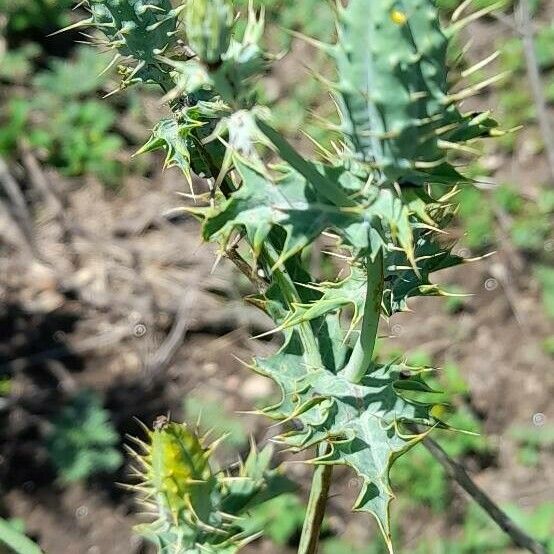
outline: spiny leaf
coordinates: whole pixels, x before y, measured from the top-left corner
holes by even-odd
[[[338,99],[344,132],[354,155],[376,169],[385,181],[392,182],[398,179],[406,179],[419,184],[427,180],[451,183],[462,177],[446,162],[446,144],[455,147],[473,138],[489,135],[495,124],[486,114],[461,114],[453,103],[454,98],[448,94],[446,54],[448,39],[441,28],[437,9],[434,0],[405,0],[400,4],[395,0],[351,0],[346,8],[339,8],[339,39],[333,51],[340,77],[334,91]]]
[[[214,167],[218,167],[224,156],[225,148],[217,141],[205,146],[201,142],[214,130],[214,113],[221,109],[217,103],[205,102],[182,110],[179,119],[169,118],[160,120],[153,130],[150,138],[136,155],[161,149],[166,152],[165,167],[177,167],[183,172],[192,191],[192,174],[208,177],[218,177],[214,174]]]
[[[171,88],[171,81],[167,69],[157,60],[158,56],[175,45],[176,41],[175,34],[179,9],[173,9],[170,0],[137,0],[133,2],[126,0],[87,0],[91,13],[91,19],[84,23],[97,28],[107,37],[109,46],[117,50],[123,57],[132,56],[137,64],[124,72],[123,86],[138,82],[156,83]]]
[[[432,426],[437,423],[431,415],[431,406],[405,398],[401,391],[408,389],[422,390],[419,370],[398,364],[379,365],[357,385],[350,383],[340,374],[324,369],[311,371],[303,364],[302,347],[295,333],[291,333],[284,347],[275,355],[267,359],[257,359],[253,369],[275,381],[282,391],[282,398],[279,403],[264,410],[267,415],[278,420],[288,419],[292,413],[302,424],[300,430],[294,430],[282,435],[279,440],[294,449],[305,449],[327,440],[332,446],[332,452],[324,458],[315,459],[313,463],[328,463],[348,465],[356,471],[361,480],[361,491],[355,506],[357,510],[367,511],[375,515],[389,543],[390,541],[389,516],[389,503],[393,496],[390,487],[388,474],[393,461],[421,437],[409,436],[402,428],[403,423],[416,422]]]
[[[273,227],[278,226],[285,230],[286,238],[276,265],[280,264],[304,248],[325,230],[331,229],[342,237],[345,244],[352,246],[358,251],[369,250],[374,255],[388,244],[399,244],[413,265],[413,250],[412,227],[409,209],[392,189],[384,187],[372,187],[371,199],[354,207],[332,204],[329,194],[315,184],[296,171],[277,168],[277,174],[273,179],[266,173],[262,173],[236,156],[235,166],[242,180],[242,187],[219,207],[191,210],[205,218],[203,232],[205,239],[227,243],[235,229],[244,228],[255,256],[259,256],[262,247]],[[319,167],[314,164],[313,168],[325,183],[331,182],[338,195],[332,195],[333,199],[342,200],[346,197],[346,186],[351,186],[351,182],[344,183],[345,179],[354,180],[361,189],[362,184],[340,167]]]
[[[274,226],[279,226],[285,230],[286,238],[277,264],[281,264],[302,249],[329,227],[346,228],[350,222],[355,223],[356,219],[328,202],[318,191],[297,172],[289,171],[279,174],[274,183],[268,175],[264,175],[237,157],[235,166],[242,179],[242,186],[220,208],[203,210],[206,218],[203,229],[205,239],[228,241],[234,229],[244,227],[255,256],[258,257],[265,241]]]
[[[406,310],[408,299],[417,296],[437,296],[445,294],[440,286],[433,284],[430,280],[430,274],[444,269],[462,264],[464,258],[452,254],[449,248],[442,247],[434,239],[430,232],[420,234],[415,245],[415,258],[418,269],[417,273],[409,265],[404,253],[396,251],[388,253],[385,277],[385,289],[383,299],[384,310],[389,316],[397,312]]]
[[[320,298],[308,304],[297,304],[293,306],[293,311],[276,330],[280,330],[293,327],[298,324],[320,318],[330,313],[338,311],[352,305],[353,313],[350,325],[350,331],[359,324],[363,315],[367,284],[367,280],[364,270],[359,266],[355,265],[350,268],[350,275],[336,282],[326,282],[310,286],[321,294]]]
[[[222,509],[225,513],[238,515],[243,514],[272,499],[282,494],[295,491],[296,487],[279,469],[271,469],[271,462],[274,450],[270,444],[260,451],[253,443],[249,454],[245,461],[241,462],[238,476],[230,479],[226,484],[226,494],[222,501]]]
[[[191,131],[198,125],[179,125],[175,119],[162,119],[156,125],[153,130],[150,138],[147,142],[137,153],[138,154],[154,151],[158,149],[162,149],[166,152],[165,167],[178,167],[187,176],[187,181],[191,182],[190,151],[194,146],[191,136]]]

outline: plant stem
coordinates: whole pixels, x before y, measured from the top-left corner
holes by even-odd
[[[318,343],[313,331],[312,326],[310,322],[303,322],[298,325],[298,330],[304,351],[304,360],[309,369],[316,369],[322,367],[322,361]],[[295,284],[286,270],[279,267],[274,267],[273,271],[273,275],[282,293],[291,308],[293,303],[300,303],[301,299]],[[279,257],[274,246],[268,241],[264,246],[262,250],[262,256],[268,264],[272,268]]]
[[[316,554],[318,546],[321,528],[326,509],[328,493],[332,477],[333,465],[327,464],[319,464],[315,467],[312,479],[309,499],[299,546],[298,554]],[[297,327],[304,350],[304,360],[309,369],[322,368],[322,361],[317,340],[315,336],[310,322],[303,322]],[[284,296],[290,304],[301,301],[295,285],[287,271],[277,267],[272,271],[276,281]],[[269,240],[264,247],[263,254],[273,266],[277,255]],[[317,454],[318,458],[329,453],[331,447],[326,441],[318,445]]]
[[[371,365],[376,341],[381,309],[384,281],[384,263],[382,249],[372,262],[370,255],[367,256],[367,286],[363,320],[359,336],[349,360],[343,371],[346,378],[353,383],[359,383],[367,373]]]
[[[550,115],[544,93],[544,89],[537,57],[533,31],[532,20],[530,11],[529,0],[520,0],[515,11],[515,15],[518,29],[522,36],[522,40],[529,82],[537,112],[537,119],[541,132],[544,144],[546,156],[549,166],[551,176],[554,180],[554,131],[550,122]]]
[[[299,546],[298,554],[316,554],[318,546],[321,528],[326,509],[328,493],[332,477],[333,465],[327,464],[317,464],[313,474],[308,505]],[[264,245],[261,253],[261,257],[268,267],[273,267],[273,276],[289,306],[301,300],[295,284],[286,270],[275,266],[278,256],[277,251],[269,239]],[[308,368],[314,369],[321,368],[323,364],[318,343],[310,322],[303,322],[298,325],[298,330],[304,351],[304,360]],[[331,447],[326,441],[319,445],[317,453],[318,457],[323,456],[329,452]],[[241,262],[231,256],[231,260],[244,272]],[[254,277],[248,271],[250,280],[254,283]],[[381,298],[379,298],[379,310],[380,308]]]
[[[316,554],[319,542],[321,527],[325,513],[329,489],[334,465],[320,464],[315,467],[312,480],[309,501],[298,550],[298,554]],[[322,443],[318,449],[318,456],[322,456],[328,453],[330,448],[329,443]]]
[[[437,442],[426,435],[422,442],[439,463],[443,466],[449,476],[453,479],[472,497],[491,518],[505,533],[509,535],[515,545],[525,549],[534,554],[547,554],[546,548],[541,544],[530,536],[513,521],[472,479],[462,465],[448,455]],[[423,431],[417,426],[413,426],[414,430],[419,433]]]

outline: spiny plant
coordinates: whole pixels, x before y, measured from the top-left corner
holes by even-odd
[[[25,66],[20,55],[15,56],[7,65],[7,71],[16,66],[22,73],[20,82],[27,85],[22,91],[9,97],[0,108],[0,155],[16,156],[23,137],[28,145],[37,151],[42,160],[57,168],[65,175],[73,177],[89,174],[94,175],[108,187],[120,184],[126,168],[114,155],[124,146],[123,138],[113,130],[118,116],[113,107],[96,99],[96,93],[107,83],[99,74],[104,68],[106,61],[94,51],[83,46],[75,51],[75,55],[70,61],[52,60],[48,68],[40,71],[30,78],[31,66],[26,67],[30,74],[25,75]],[[16,77],[16,72],[12,72],[12,77]]]
[[[123,460],[121,454],[116,448],[118,436],[109,418],[109,413],[103,408],[99,397],[89,391],[85,390],[77,394],[60,412],[52,422],[52,427],[47,440],[47,449],[49,456],[59,475],[61,481],[67,483],[84,480],[97,473],[114,471],[121,466]]]
[[[435,427],[448,427],[437,415],[425,377],[431,368],[410,366],[400,358],[381,363],[374,356],[380,320],[406,310],[412,297],[446,294],[430,279],[433,272],[465,263],[441,237],[454,211],[457,188],[468,181],[455,167],[455,158],[474,151],[471,142],[500,133],[488,113],[463,113],[458,104],[500,77],[453,90],[448,83],[447,48],[457,32],[476,17],[493,9],[493,5],[463,17],[468,1],[455,11],[450,26],[442,27],[434,0],[353,0],[335,5],[336,41],[330,45],[309,37],[336,67],[336,80],[320,82],[336,102],[340,123],[327,122],[338,138],[328,147],[318,144],[312,158],[303,154],[276,130],[271,111],[257,102],[256,85],[276,58],[263,49],[264,15],[250,7],[240,29],[229,0],[190,0],[174,8],[169,0],[87,0],[91,16],[73,27],[96,27],[105,37],[100,43],[115,50],[114,63],[121,61],[122,89],[136,83],[160,85],[172,113],[157,124],[142,152],[164,149],[166,166],[179,166],[188,180],[195,203],[185,208],[201,221],[203,238],[213,243],[257,285],[258,293],[246,299],[266,312],[275,322],[275,331],[283,335],[283,346],[272,356],[254,359],[249,368],[275,382],[283,395],[278,402],[259,411],[288,429],[275,439],[295,452],[316,448],[314,475],[299,550],[303,554],[316,552],[333,465],[347,465],[358,474],[361,487],[353,509],[373,514],[392,553],[389,508],[393,496],[388,474],[393,462]],[[162,515],[162,523],[148,528],[163,552],[236,552],[246,538],[232,523],[244,510],[243,504],[224,501],[229,482],[219,481],[207,463],[210,452],[185,429],[172,425],[152,433],[142,472],[146,494]],[[320,248],[322,234],[333,243],[327,247],[339,259],[340,274],[334,281],[318,282],[305,261],[310,249]],[[192,173],[207,178],[209,192],[197,194],[192,188]]]
[[[200,438],[197,432],[186,426],[170,422],[163,416],[156,421],[153,431],[148,431],[149,443],[134,439],[141,450],[140,454],[129,450],[139,465],[134,469],[142,484],[130,487],[139,493],[145,505],[151,507],[157,517],[153,523],[139,526],[137,530],[157,545],[161,552],[182,553],[232,553],[258,536],[252,529],[245,517],[246,513],[276,497],[294,489],[291,482],[277,470],[269,469],[273,450],[269,446],[259,452],[253,444],[246,460],[240,463],[233,475],[216,469],[211,458],[218,441],[208,445],[206,436]]]

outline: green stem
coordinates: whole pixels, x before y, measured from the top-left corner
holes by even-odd
[[[320,464],[315,467],[311,485],[310,495],[298,550],[298,554],[315,554],[318,547],[322,523],[324,518],[333,469],[333,465]],[[322,443],[318,450],[318,456],[322,456],[328,453],[330,448],[329,443]]]
[[[316,554],[318,546],[321,528],[326,509],[328,493],[331,481],[333,466],[320,464],[315,467],[312,479],[309,500],[298,551],[299,554]],[[263,254],[270,263],[270,267],[274,267],[273,275],[288,303],[297,302],[301,300],[295,285],[287,271],[274,266],[278,255],[269,241],[264,247]],[[305,362],[309,368],[317,368],[322,367],[322,361],[317,340],[315,336],[310,322],[303,322],[297,326],[301,341],[303,345]],[[324,442],[318,447],[317,456],[323,456],[330,451],[330,443]]]
[[[310,492],[310,496],[299,547],[299,554],[315,554],[318,546],[321,527],[326,509],[328,492],[331,481],[333,466],[320,464],[315,467]],[[273,276],[289,306],[301,300],[294,282],[287,271],[275,265],[279,257],[274,245],[269,240],[264,244],[261,254],[261,258],[268,268],[273,268]],[[310,322],[302,322],[297,327],[304,350],[304,360],[308,368],[321,368],[323,365],[318,342],[315,336]],[[318,448],[318,457],[327,454],[331,446],[325,441]],[[213,165],[210,154],[207,155]]]
[[[370,256],[367,257],[367,286],[363,320],[359,336],[347,365],[343,371],[344,376],[352,383],[359,383],[368,372],[371,366],[378,330],[384,284],[384,263],[382,250],[381,249],[373,262]]]
[[[269,240],[264,246],[262,252],[262,256],[267,263],[268,267],[274,267],[273,271],[273,275],[282,293],[291,308],[293,303],[300,303],[301,299],[298,293],[296,286],[287,271],[275,266],[278,256],[277,252]],[[315,336],[310,322],[302,322],[297,326],[304,351],[304,356],[305,362],[309,368],[314,369],[322,367],[322,359],[320,354],[319,345]]]

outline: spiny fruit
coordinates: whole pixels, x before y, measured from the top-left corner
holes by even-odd
[[[142,457],[144,469],[144,484],[163,506],[167,514],[176,522],[190,509],[199,516],[206,516],[206,496],[209,497],[210,491],[214,486],[214,479],[209,460],[212,450],[204,445],[201,439],[185,425],[167,422],[150,431],[150,443],[146,448],[146,454]]]
[[[153,431],[147,430],[149,440],[145,442],[134,439],[143,452],[139,454],[131,451],[141,467],[135,469],[141,484],[131,488],[137,489],[145,505],[152,508],[156,518],[153,522],[138,526],[136,531],[158,545],[160,552],[175,554],[233,554],[249,542],[258,536],[256,527],[248,524],[246,513],[284,492],[289,492],[295,488],[278,469],[271,469],[272,447],[267,447],[259,452],[253,445],[246,461],[238,463],[238,471],[234,477],[229,471],[215,471],[212,455],[218,441],[206,446],[206,440],[188,426],[174,423],[162,416],[155,421]]]

